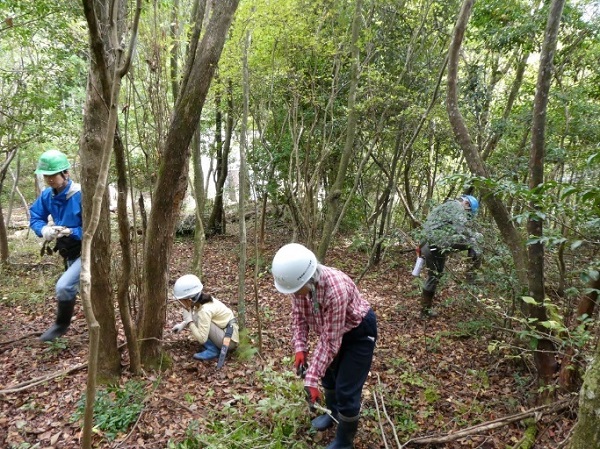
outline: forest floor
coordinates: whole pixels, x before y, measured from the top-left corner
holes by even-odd
[[[491,294],[482,286],[475,290],[462,284],[458,276],[445,284],[437,300],[440,317],[430,320],[419,319],[419,283],[411,274],[415,253],[390,250],[380,264],[368,270],[358,286],[378,317],[379,335],[372,370],[364,389],[362,418],[355,442],[356,449],[395,448],[419,437],[449,435],[466,428],[519,413],[534,407],[535,381],[530,362],[507,351],[489,351],[500,332],[481,315],[476,299]],[[3,268],[0,274],[0,428],[0,448],[80,448],[81,422],[73,418],[86,387],[87,372],[88,336],[83,311],[79,300],[71,327],[65,337],[51,344],[39,342],[36,337],[52,324],[56,312],[52,286],[62,267],[59,259],[13,249],[10,266]],[[94,437],[96,448],[163,448],[185,439],[195,424],[197,432],[210,432],[214,412],[227,407],[249,407],[274,393],[264,372],[290,374],[292,367],[289,300],[275,290],[269,273],[259,277],[255,295],[253,268],[246,273],[247,326],[253,343],[258,344],[257,298],[262,328],[262,352],[245,361],[233,355],[220,372],[214,363],[200,363],[191,356],[200,349],[187,332],[176,335],[169,330],[182,319],[176,303],[169,303],[164,331],[164,348],[173,361],[173,366],[160,373],[145,373],[146,387],[143,408],[126,432],[109,437],[100,430]],[[238,283],[238,231],[231,227],[226,235],[209,239],[205,244],[202,278],[206,291],[237,309]],[[469,436],[431,446],[409,443],[406,447],[464,448],[506,448],[515,446],[525,436],[523,420],[489,430],[480,430]],[[571,409],[559,413],[537,414],[538,430],[535,448],[561,448],[574,423],[575,415]],[[366,267],[368,257],[340,239],[328,254],[327,264],[341,269],[357,280]],[[301,381],[289,376],[283,382],[299,384],[295,411],[300,407],[307,412],[299,417],[298,447],[324,447],[333,437],[335,431],[309,432],[310,415],[303,403]],[[189,271],[193,250],[193,239],[176,239],[170,270],[170,282]],[[290,232],[274,223],[269,229],[264,256],[267,266],[278,248],[289,241]],[[29,381],[57,373],[61,375],[31,386]],[[123,355],[123,382],[130,378]],[[242,447],[222,441],[213,447]],[[276,424],[265,422],[263,429],[274,429]],[[253,260],[253,246],[248,244],[249,260]],[[460,265],[460,260],[452,258],[448,265]],[[390,421],[399,436],[395,441]],[[254,238],[249,228],[248,242]],[[119,345],[125,341],[120,331]],[[383,442],[382,428],[388,445]]]

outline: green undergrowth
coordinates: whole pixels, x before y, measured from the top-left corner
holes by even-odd
[[[34,305],[43,303],[46,298],[54,293],[54,287],[57,280],[64,270],[61,257],[57,256],[40,255],[41,244],[36,239],[31,238],[21,241],[11,241],[9,248],[9,262],[0,266],[0,304],[6,306],[23,305]]]
[[[138,380],[130,380],[121,385],[112,385],[98,390],[96,394],[96,399],[94,405],[94,432],[103,437],[109,442],[113,441],[119,436],[127,432],[131,425],[135,423],[144,407],[144,403],[146,396],[146,390],[147,384]],[[76,410],[71,419],[74,422],[82,421],[84,417],[86,396],[84,394],[78,402]]]
[[[185,438],[181,441],[169,441],[167,449],[197,449],[201,448],[222,449],[243,449],[260,448],[281,449],[290,448],[301,449],[308,448],[306,430],[310,425],[307,404],[303,399],[304,393],[302,384],[292,372],[279,373],[269,368],[256,373],[258,382],[263,385],[261,399],[250,395],[234,395],[234,400],[227,404],[223,408],[210,410],[207,417],[201,421],[195,420],[188,426]]]

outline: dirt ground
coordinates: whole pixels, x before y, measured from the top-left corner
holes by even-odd
[[[386,448],[380,432],[383,425],[389,447],[399,447],[384,416],[377,417],[376,399],[394,423],[400,444],[419,437],[451,434],[471,426],[518,413],[533,407],[532,393],[535,382],[527,363],[503,353],[487,350],[498,335],[496,331],[483,323],[475,296],[485,294],[484,287],[473,296],[458,280],[448,282],[437,301],[440,313],[437,319],[424,321],[419,318],[419,285],[410,274],[415,254],[391,250],[381,264],[368,270],[358,286],[378,317],[379,335],[372,371],[364,390],[363,412],[355,448],[360,449]],[[81,304],[77,304],[73,322],[61,346],[38,342],[36,337],[54,321],[55,305],[50,289],[44,302],[26,301],[31,283],[52,281],[60,272],[60,261],[45,258],[41,264],[38,254],[19,254],[0,278],[11,280],[0,288],[0,358],[2,365],[0,376],[0,448],[80,448],[80,424],[71,418],[86,386],[87,330]],[[169,440],[181,441],[191,420],[202,420],[210,409],[221,407],[240,393],[257,397],[266,394],[254,375],[268,367],[283,372],[291,370],[290,311],[288,300],[274,289],[270,275],[258,278],[257,293],[263,328],[263,352],[246,362],[231,357],[223,370],[217,372],[215,364],[198,362],[191,357],[199,349],[186,332],[175,336],[169,329],[181,319],[178,308],[170,304],[164,330],[164,347],[174,361],[174,366],[160,374],[160,381],[147,399],[143,413],[127,435],[120,435],[110,445],[98,434],[95,447],[144,448],[164,448]],[[228,235],[209,239],[205,247],[202,279],[207,292],[236,308],[238,260],[237,234],[229,228]],[[524,425],[518,422],[454,441],[430,446],[410,444],[406,447],[469,448],[504,448],[515,445],[523,437]],[[567,410],[557,414],[539,415],[537,448],[559,448],[573,426],[574,414]],[[328,255],[327,264],[341,269],[357,279],[367,264],[366,256],[341,242]],[[177,239],[170,273],[172,282],[179,276],[188,272],[193,252],[192,239]],[[257,327],[252,268],[246,275],[247,326],[256,343]],[[283,228],[271,227],[263,260],[269,262],[279,246],[287,242],[290,234]],[[306,444],[310,447],[323,447],[333,438],[333,429],[317,434],[306,432]],[[60,372],[61,376],[19,389],[23,383]],[[145,373],[146,379],[156,379],[157,373]],[[124,379],[128,377],[124,355]]]

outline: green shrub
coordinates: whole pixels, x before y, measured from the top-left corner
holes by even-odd
[[[100,430],[108,441],[113,441],[118,435],[127,431],[131,425],[136,421],[144,406],[145,392],[145,384],[136,380],[129,380],[122,386],[117,385],[108,387],[103,390],[98,390],[94,407],[94,416],[95,430]],[[77,404],[77,409],[72,418],[73,421],[78,421],[82,419],[85,411],[85,404],[86,396],[84,394]]]
[[[264,396],[259,399],[245,395],[234,395],[234,401],[220,410],[215,409],[210,411],[205,424],[206,430],[202,431],[198,422],[194,420],[188,427],[185,439],[178,442],[170,440],[166,449],[197,449],[201,448],[222,449],[247,449],[256,448],[285,449],[289,448],[302,449],[310,447],[306,441],[309,416],[302,384],[292,372],[279,373],[269,368],[256,373],[257,381],[263,385]]]

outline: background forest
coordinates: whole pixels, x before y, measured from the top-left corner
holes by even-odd
[[[448,0],[307,0],[35,1],[13,0],[0,2],[0,259],[1,352],[5,368],[0,387],[0,443],[9,448],[58,447],[318,447],[326,436],[305,432],[307,416],[300,386],[290,375],[288,309],[273,288],[268,266],[278,246],[296,240],[312,248],[322,262],[348,271],[377,311],[382,335],[363,411],[368,420],[359,433],[358,447],[553,447],[600,448],[599,402],[600,358],[596,303],[600,286],[600,127],[600,4],[593,0]],[[40,241],[27,230],[28,208],[44,183],[32,176],[39,154],[53,147],[66,153],[75,165],[71,175],[83,185],[85,230],[79,331],[48,346],[33,340],[52,303],[52,286],[61,264],[39,256]],[[434,323],[416,321],[420,278],[409,277],[421,225],[431,207],[467,192],[480,198],[483,206],[477,220],[484,237],[484,264],[476,286],[463,285],[461,257],[451,258],[439,301],[444,312]],[[167,302],[175,278],[192,271],[236,308],[247,341],[222,373],[188,360],[192,343],[168,332],[177,315]],[[144,421],[156,397],[167,397],[175,411],[154,403],[159,429]],[[45,396],[64,397],[67,412],[41,406]],[[69,378],[57,382],[47,377],[52,371]]]

